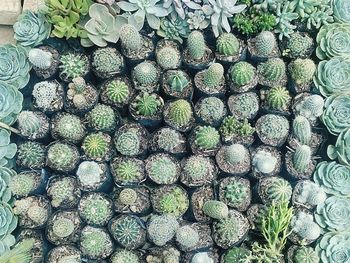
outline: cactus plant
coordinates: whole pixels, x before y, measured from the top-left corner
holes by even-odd
[[[49,128],[49,124],[48,119],[44,113],[33,111],[22,111],[18,116],[17,122],[18,128],[22,135],[26,136],[31,139],[40,139],[44,137],[48,134]]]
[[[306,118],[303,116],[297,116],[293,121],[293,126],[292,133],[295,138],[302,144],[307,145],[309,145],[310,142],[312,137],[311,127],[310,123],[307,118]]]
[[[280,201],[289,201],[291,197],[292,193],[292,188],[289,182],[286,180],[282,178],[276,177],[266,177],[260,181],[260,189],[259,191],[261,196],[265,202]]]
[[[237,205],[241,204],[245,199],[249,197],[249,194],[250,190],[248,186],[242,182],[238,181],[232,181],[228,184],[226,186],[224,191],[224,195],[225,199],[229,202],[229,204],[234,206]]]
[[[178,162],[171,156],[167,154],[165,154],[159,153],[161,154],[152,155],[147,158],[146,163],[146,171],[151,180],[159,184],[172,184],[178,179],[179,175],[180,168]]]
[[[78,113],[84,112],[92,108],[96,103],[98,99],[98,94],[96,89],[89,84],[85,82],[85,80],[81,77],[77,77],[72,80],[68,85],[67,98],[66,96],[67,103],[66,108],[67,112]]]
[[[259,99],[256,93],[252,92],[248,92],[246,93],[238,94],[230,96],[227,102],[232,115],[235,115],[235,117],[241,120],[244,119],[253,119],[256,115],[259,110]]]
[[[240,44],[238,39],[231,33],[223,33],[217,38],[216,43],[216,50],[220,55],[229,56],[234,56],[239,54]]]
[[[190,249],[196,246],[199,241],[199,235],[197,231],[193,228],[191,226],[185,225],[187,226],[183,226],[177,229],[176,234],[176,241],[179,245],[182,248],[188,250],[186,249]]]
[[[247,249],[242,247],[234,247],[226,251],[222,258],[222,263],[239,262],[243,260],[247,260],[249,263],[249,256],[251,252]]]
[[[50,145],[47,151],[46,162],[47,165],[51,168],[57,171],[67,172],[73,170],[78,162],[80,157],[79,152],[76,146],[66,143],[57,141]]]
[[[136,252],[124,249],[118,249],[111,257],[111,263],[121,263],[126,262],[135,263],[139,263],[140,261],[138,254]]]
[[[124,205],[131,205],[135,204],[136,201],[138,197],[137,194],[137,192],[131,188],[125,188],[119,193],[118,200],[118,201]]]
[[[129,156],[136,155],[138,154],[140,149],[141,139],[138,134],[136,129],[130,129],[120,134],[115,140],[115,146],[118,151],[123,155]]]
[[[23,173],[16,174],[13,176],[9,182],[8,187],[12,193],[14,195],[20,197],[25,197],[29,195],[32,192],[40,185],[41,181],[40,175],[35,172],[21,172]]]
[[[119,121],[117,116],[112,107],[102,104],[98,104],[87,114],[86,118],[90,127],[97,131],[103,131],[107,132],[112,131],[114,130]]]
[[[130,106],[134,110],[137,115],[149,117],[154,116],[160,111],[163,105],[163,100],[158,95],[154,93],[150,94],[146,92],[144,92],[137,95],[132,102]]]
[[[314,223],[312,214],[306,213],[302,211],[298,211],[295,215],[293,215],[290,226],[291,226],[293,232],[297,234],[302,240],[310,242],[315,240],[320,236],[321,232],[320,227],[315,223]]]
[[[65,81],[70,81],[75,78],[80,77],[84,77],[89,71],[90,67],[88,57],[82,54],[68,53],[66,54],[61,56],[60,60],[61,64],[59,67],[61,71],[60,73],[60,77]]]
[[[118,79],[112,79],[102,86],[101,100],[106,103],[108,103],[114,105],[123,105],[127,103],[130,97],[131,92],[130,91],[127,82],[121,79],[117,78]]]
[[[214,63],[204,72],[203,77],[203,84],[208,87],[211,88],[218,86],[223,79],[224,69],[222,65],[218,63]]]
[[[193,117],[193,111],[190,103],[187,101],[183,99],[179,99],[168,104],[168,111],[164,113],[165,115],[165,120],[168,124],[176,129],[184,127],[190,125]]]
[[[216,174],[216,170],[214,164],[210,161],[209,157],[205,157],[200,155],[193,155],[184,160],[183,158],[182,164],[182,168],[183,170],[181,174],[181,181],[185,184],[191,186],[195,186],[204,184],[206,181],[210,181],[215,175]]]
[[[177,217],[181,216],[183,214],[187,211],[189,204],[187,193],[181,188],[178,186],[174,186],[176,187],[172,187],[165,193],[160,197],[159,203],[155,204],[153,201],[153,207],[158,206],[158,211],[163,214],[171,214],[176,216]]]
[[[63,89],[61,85],[56,81],[43,81],[35,84],[33,88],[32,94],[34,98],[35,102],[35,107],[40,109],[44,111],[57,111],[62,109],[63,105]]]
[[[195,137],[194,142],[196,146],[198,146],[199,149],[204,150],[211,150],[217,147],[220,143],[220,137],[219,133],[214,127],[208,126],[200,126],[195,132]]]
[[[174,150],[180,145],[184,143],[183,139],[180,133],[170,128],[162,128],[157,138],[157,143],[160,149],[165,150],[163,151],[171,152]]]
[[[295,195],[294,199],[295,199],[296,202],[304,205],[313,207],[324,202],[326,198],[326,194],[324,190],[321,187],[314,183],[309,181],[302,181],[298,184],[296,185],[299,187],[295,187],[293,195]]]
[[[136,27],[131,24],[124,24],[120,29],[120,33],[119,31],[120,36],[120,40],[123,47],[123,48],[128,49],[134,51],[138,51],[141,49],[142,45],[142,38],[140,34],[137,29]]]
[[[41,143],[28,141],[18,146],[17,157],[17,164],[20,166],[33,169],[40,169],[44,166],[45,162],[45,149],[44,147]]]
[[[107,160],[110,158],[111,150],[110,146],[111,142],[111,137],[107,134],[100,132],[96,133],[92,133],[86,136],[83,141],[81,147],[85,154],[88,159],[99,161],[103,160]]]
[[[195,111],[197,116],[206,123],[210,125],[217,126],[224,117],[226,115],[227,111],[224,102],[220,99],[216,97],[206,97],[199,101],[195,106]]]
[[[254,156],[252,162],[252,164],[257,171],[262,173],[264,174],[268,174],[272,173],[275,169],[277,164],[277,158],[274,156],[269,152],[268,151],[260,150]]]
[[[178,67],[181,61],[181,56],[176,44],[171,42],[164,42],[164,46],[161,46],[161,44],[158,44],[156,54],[156,58],[157,62],[164,70],[169,69],[174,69]]]
[[[227,148],[226,151],[226,156],[225,154],[226,159],[225,159],[229,164],[234,165],[239,163],[243,161],[245,157],[245,147],[239,144],[233,144]]]
[[[298,86],[299,85],[306,85],[310,83],[313,79],[313,77],[316,71],[316,67],[314,62],[310,59],[297,59],[295,60],[289,64],[289,72],[292,78]]]
[[[260,57],[269,57],[273,52],[277,45],[277,42],[275,36],[272,32],[268,31],[263,31],[259,33],[255,39],[254,48],[256,55]]]
[[[322,115],[324,106],[324,102],[323,98],[319,95],[315,94],[308,96],[294,106],[295,108],[295,112],[299,115],[301,115],[305,117],[312,122],[315,122],[316,119]]]
[[[314,44],[312,38],[306,34],[303,34],[299,32],[295,32],[291,34],[289,39],[287,39],[287,42],[284,50],[283,51],[283,55],[287,56],[291,58],[304,58],[308,57],[313,49]]]
[[[189,81],[188,80],[182,71],[176,71],[176,72],[170,75],[167,80],[167,84],[171,87],[172,90],[177,92],[181,92],[189,85]]]
[[[273,146],[278,146],[282,145],[285,141],[288,135],[289,129],[289,123],[287,119],[285,117],[271,114],[266,114],[268,115],[264,115],[258,119],[256,123],[256,127],[257,133],[261,141],[266,144]]]
[[[228,217],[228,213],[229,211],[227,206],[224,202],[213,200],[207,200],[203,205],[202,209],[205,214],[211,218],[220,220],[225,218]]]
[[[230,80],[236,85],[241,87],[247,85],[253,81],[255,77],[256,73],[256,71],[253,65],[252,65],[247,62],[242,61],[235,64],[230,68],[229,73]]]
[[[137,183],[137,182],[142,180],[143,176],[143,162],[137,159],[131,158],[124,158],[120,159],[114,159],[111,163],[111,171],[114,177],[114,180],[118,183],[124,184],[133,183]]]
[[[79,164],[76,174],[79,185],[82,190],[94,190],[102,185],[106,180],[106,168],[104,164],[100,164],[94,161],[84,161]]]
[[[53,61],[53,54],[48,51],[43,50],[38,48],[32,48],[28,53],[28,59],[33,66],[41,70],[45,70],[49,69],[52,65]]]
[[[80,198],[80,192],[77,188],[75,179],[71,177],[60,177],[56,179],[51,181],[48,186],[47,193],[48,197],[50,198],[52,207],[57,208],[70,208],[76,206],[78,202],[78,198]]]
[[[320,259],[315,251],[312,247],[302,246],[303,247],[299,247],[294,250],[292,257],[293,262],[298,263],[303,263],[301,262],[308,263],[315,263],[320,262]]]
[[[101,78],[106,79],[121,72],[123,70],[124,64],[123,58],[119,52],[115,49],[110,47],[105,47],[107,48],[101,48],[97,49],[92,53],[91,58],[91,66],[93,71],[97,76]]]
[[[257,71],[260,77],[259,81],[260,81],[261,84],[274,87],[275,86],[285,84],[287,80],[286,75],[286,66],[283,60],[279,58],[270,58],[265,62],[258,65]]]
[[[305,145],[300,145],[295,151],[293,155],[293,161],[292,159],[293,165],[293,167],[299,172],[306,172],[311,162],[311,150],[309,146]]]
[[[157,83],[159,79],[159,71],[154,64],[150,61],[144,61],[137,65],[133,70],[132,74],[133,78],[142,91],[143,87],[145,87],[153,85]]]
[[[205,54],[206,45],[205,42],[203,34],[199,31],[192,31],[189,35],[187,41],[187,46],[189,57],[194,60],[199,60],[203,58]]]
[[[274,110],[285,111],[287,111],[291,101],[291,97],[288,91],[285,87],[275,87],[270,89],[267,93],[266,98],[266,105],[270,108]]]
[[[147,230],[148,235],[150,239],[154,244],[158,246],[162,246],[164,245],[174,237],[178,228],[179,228],[179,224],[176,219],[173,215],[152,215],[149,220]]]
[[[53,137],[57,139],[60,139],[68,141],[73,143],[77,143],[81,141],[85,135],[86,134],[86,130],[85,126],[81,120],[78,116],[66,113],[60,113],[54,117],[51,122],[51,132]]]

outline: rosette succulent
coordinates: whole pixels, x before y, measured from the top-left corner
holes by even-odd
[[[29,61],[27,58],[27,52],[25,48],[21,46],[17,45],[11,45],[7,44],[0,47],[0,59],[1,63],[0,70],[0,81],[5,83],[3,85],[10,85],[20,89],[24,88],[28,84],[30,76],[29,72],[31,68]]]
[[[339,135],[335,144],[336,145],[329,145],[327,149],[327,153],[330,159],[333,160],[337,158],[340,163],[345,165],[350,166],[350,128],[345,129],[347,130],[342,131]]]
[[[8,130],[0,129],[0,167],[3,166],[11,166],[10,160],[15,156],[17,149],[17,147],[15,143],[11,143],[10,140],[10,132],[6,131]]]
[[[337,232],[331,232],[326,234],[321,238],[317,244],[316,248],[316,252],[317,252],[320,258],[320,263],[348,263],[350,260],[350,232],[335,233]]]
[[[168,17],[163,17],[160,21],[160,27],[157,31],[157,34],[163,38],[177,41],[181,44],[183,42],[183,38],[186,38],[190,32],[189,28],[189,24],[174,13],[171,13]]]
[[[0,206],[0,254],[2,255],[5,251],[9,250],[9,247],[13,245],[15,242],[14,238],[11,234],[15,229],[17,225],[17,217],[15,217],[13,213],[10,205],[6,203],[1,203]]]
[[[0,201],[5,202],[9,202],[11,198],[11,191],[9,187],[10,182],[12,177],[13,177],[18,174],[13,170],[5,167],[0,167]]]
[[[350,23],[350,2],[346,0],[339,0],[335,1],[332,1],[333,15],[335,20],[340,23]]]
[[[335,23],[327,25],[322,26],[322,27],[318,33],[316,40],[318,46],[316,50],[316,54],[319,59],[323,60],[334,57],[339,56],[348,55],[350,51],[350,24],[344,23]]]
[[[342,165],[335,162],[327,162],[325,161],[318,164],[314,173],[313,178],[315,182],[323,188],[326,193],[337,195],[341,195],[350,196],[350,167],[348,166]]]
[[[14,38],[23,46],[29,46],[33,47],[37,46],[43,42],[43,41],[49,37],[51,30],[51,26],[48,22],[45,17],[42,13],[35,13],[31,11],[26,10],[17,18],[17,22],[13,25],[14,31]]]

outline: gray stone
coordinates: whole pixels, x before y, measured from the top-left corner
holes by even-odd
[[[1,0],[0,7],[0,24],[5,25],[13,25],[16,21],[17,17],[21,14],[22,9],[21,4],[21,0]]]
[[[15,43],[14,36],[14,34],[12,26],[10,26],[0,25],[0,46],[4,45],[5,44],[11,44]]]
[[[40,6],[44,5],[44,0],[24,0],[23,9],[24,10],[30,10],[35,12],[38,11]]]

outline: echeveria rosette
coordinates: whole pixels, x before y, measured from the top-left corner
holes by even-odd
[[[31,66],[27,57],[27,52],[25,48],[19,45],[12,45],[8,44],[0,47],[0,81],[4,82],[5,84],[13,86],[19,89],[21,89],[27,85],[29,81],[30,77],[29,71],[31,70]]]
[[[350,232],[335,233],[337,232],[331,232],[326,234],[321,238],[317,244],[316,249],[315,249],[318,254],[320,258],[322,263],[350,263]]]
[[[318,205],[314,214],[316,221],[324,231],[345,231],[350,229],[350,200],[349,198],[334,196],[330,196],[322,203]]]
[[[345,129],[350,127],[350,95],[344,94],[346,95],[334,95],[327,98],[325,102],[325,109],[321,117],[322,122],[324,123],[330,133],[336,135],[343,131]]]
[[[0,129],[0,170],[1,168],[2,167],[6,167],[11,168],[12,164],[10,161],[15,155],[17,150],[17,146],[15,143],[11,143],[10,140],[10,132],[4,129]]]
[[[0,204],[0,256],[1,254],[1,250],[6,249],[6,244],[1,244],[1,243],[4,239],[8,239],[9,242],[11,238],[8,236],[15,230],[18,221],[16,216],[14,216],[12,209],[8,203],[3,202],[1,203]]]
[[[19,17],[18,15],[17,22],[13,25],[14,31],[14,38],[23,46],[29,46],[34,47],[40,45],[43,41],[49,37],[51,30],[51,26],[48,22],[44,14],[40,13],[36,13],[27,10],[23,12]]]
[[[330,159],[333,160],[337,158],[340,164],[346,165],[350,167],[350,128],[348,128],[341,132],[338,137],[336,142],[335,145],[329,145],[327,149],[327,154]]]
[[[4,123],[8,125],[12,125],[16,120],[18,115],[21,111],[22,107],[23,97],[22,93],[13,86],[0,81],[0,122]],[[1,65],[1,60],[0,63]]]
[[[9,186],[10,181],[13,176],[17,174],[16,173],[14,170],[6,168],[7,167],[0,167],[0,201],[7,203],[11,200],[11,192],[8,186]]]
[[[323,96],[328,96],[334,94],[343,94],[345,93],[350,94],[350,57],[335,57],[328,60],[321,61],[318,65],[317,72],[314,78],[314,83],[317,88]]]
[[[322,60],[338,56],[348,56],[350,52],[350,24],[342,23],[335,23],[322,26],[316,38],[316,41],[318,45],[316,52],[317,57]]]
[[[315,182],[323,188],[326,193],[335,195],[346,196],[350,197],[350,167],[344,165],[338,164],[336,161],[330,162],[325,161],[318,164],[314,173],[313,178]]]
[[[332,2],[333,14],[334,18],[337,22],[344,23],[350,23],[350,1],[348,0],[333,0]]]

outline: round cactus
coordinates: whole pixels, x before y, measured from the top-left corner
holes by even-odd
[[[90,127],[97,131],[111,131],[115,129],[117,121],[117,119],[116,115],[114,111],[110,106],[102,104],[98,104],[87,114],[86,118]]]
[[[234,247],[228,250],[227,250],[223,257],[222,262],[222,263],[241,262],[242,260],[246,260],[249,256],[250,255],[250,251],[248,249],[241,247]],[[249,260],[248,262],[250,262]]]
[[[120,181],[123,183],[137,182],[139,178],[142,178],[142,172],[143,168],[139,166],[141,165],[137,159],[133,159],[125,158],[127,159],[122,159],[120,162],[111,164],[112,171],[115,177],[116,181]]]
[[[196,110],[196,114],[206,123],[215,125],[222,120],[222,119],[226,114],[226,108],[224,102],[220,99],[216,97],[206,97],[201,100],[201,101],[197,103],[195,108]]]
[[[286,72],[286,68],[285,64],[283,60],[279,58],[271,58],[266,61],[258,66],[258,70],[259,74],[261,74],[265,80],[272,82],[277,82],[281,80],[285,76]]]
[[[21,134],[30,138],[31,139],[41,138],[45,136],[47,133],[49,124],[48,123],[48,119],[44,114],[40,112],[26,111],[22,111],[18,116],[17,122],[18,126],[19,131],[20,130]]]
[[[10,181],[8,186],[11,191],[12,194],[19,197],[25,197],[29,195],[38,185],[38,179],[40,175],[34,172],[23,172],[13,176]]]
[[[121,204],[128,205],[132,205],[136,202],[137,198],[137,192],[131,188],[125,188],[119,193],[118,200]]]
[[[109,158],[110,150],[110,144],[111,140],[110,136],[101,132],[97,132],[99,133],[94,133],[87,135],[84,139],[81,147],[85,154],[88,159],[90,159],[98,161],[105,160]]]
[[[65,208],[73,206],[76,206],[78,198],[80,198],[80,191],[78,191],[75,185],[76,183],[75,179],[72,177],[63,177],[58,180],[56,180],[50,183],[47,191],[47,195],[51,198],[51,205],[55,208],[62,207],[60,208]]]
[[[298,172],[306,172],[311,162],[311,149],[309,146],[305,145],[300,145],[302,146],[297,147],[293,155],[293,160],[292,158],[293,166]]]
[[[210,217],[216,219],[223,219],[227,217],[228,215],[228,208],[226,204],[220,201],[212,200],[207,200],[203,205],[202,209],[205,214]]]
[[[197,244],[199,241],[199,235],[197,231],[193,228],[190,226],[183,226],[178,229],[177,228],[176,236],[176,240],[180,246],[181,247],[185,249],[190,249],[197,245]]]
[[[213,169],[213,165],[211,163],[209,158],[201,155],[195,155],[188,157],[184,163],[183,168],[183,173],[184,175],[189,177],[189,181],[195,181],[193,182],[200,181],[207,178],[204,177]]]
[[[159,203],[159,212],[163,214],[170,214],[174,215],[178,217],[185,213],[188,208],[189,204],[189,202],[187,194],[182,188],[178,186],[173,186],[175,187],[170,188],[170,190],[161,197]]]
[[[179,224],[176,219],[173,215],[162,215],[160,216],[156,215],[152,215],[150,219],[149,218],[149,223],[147,229],[148,235],[150,239],[155,245],[159,246],[163,246],[175,236],[176,232],[179,227]]]
[[[92,227],[91,226],[87,226],[82,229],[80,239],[80,249],[84,255],[92,259],[98,259],[105,258],[112,254],[113,250],[113,243],[111,238],[105,229]]]
[[[209,256],[208,252],[197,252],[192,258],[192,259],[191,263],[214,263],[214,262],[213,258]]]
[[[86,129],[85,126],[79,117],[71,114],[63,113],[59,113],[52,121],[52,134],[54,138],[65,140],[73,143],[77,143],[82,140],[86,133]]]
[[[63,217],[62,218],[58,218],[58,219],[53,221],[52,230],[54,234],[60,238],[64,238],[70,236],[73,232],[75,228],[75,225],[73,221],[67,218]]]
[[[266,96],[266,103],[269,108],[276,110],[287,110],[290,102],[291,101],[291,97],[288,90],[284,87],[274,87],[269,90]]]
[[[302,246],[304,247],[299,247],[294,251],[292,259],[293,259],[293,262],[298,263],[316,263],[320,262],[320,259],[315,250],[311,247]]]
[[[203,84],[207,86],[207,87],[211,87],[211,88],[219,86],[224,76],[224,69],[222,65],[218,63],[213,63],[208,69],[204,71],[203,78]]]
[[[225,187],[224,194],[225,198],[228,201],[232,204],[239,204],[242,202],[248,197],[250,189],[247,186],[241,182],[237,180],[231,182]]]
[[[311,82],[315,73],[316,69],[316,66],[312,59],[295,59],[289,66],[289,70],[292,78],[298,86],[299,85],[305,85]]]
[[[155,182],[159,184],[169,184],[174,183],[177,179],[179,175],[179,171],[180,169],[176,159],[171,156],[167,154],[160,153],[160,154],[153,155],[148,158],[146,162],[146,171],[147,171],[150,178]]]
[[[188,101],[181,99],[179,99],[169,104],[169,112],[167,118],[168,116],[169,121],[173,126],[177,127],[181,127],[189,124],[193,115],[193,113],[191,105]]]
[[[136,129],[131,129],[122,133],[116,138],[115,142],[115,146],[118,151],[119,152],[123,155],[131,156],[134,155],[138,154],[140,147],[141,141],[140,143],[140,138],[138,134]]]
[[[112,201],[106,197],[99,193],[89,193],[84,196],[80,199],[78,210],[81,217],[85,222],[89,224],[101,226],[106,225],[111,218],[113,214],[112,209]]]
[[[169,76],[167,80],[167,84],[171,87],[172,90],[177,92],[181,92],[189,85],[189,81],[188,80],[182,71],[177,71]]]
[[[135,110],[136,114],[143,116],[154,116],[160,109],[163,105],[163,101],[156,93],[150,94],[146,92],[144,92],[137,95],[131,105],[134,110]]]
[[[129,87],[128,86],[124,81],[117,79],[112,79],[111,81],[106,84],[103,88],[101,97],[104,102],[109,102],[115,104],[121,104],[125,103],[128,99],[130,95]]]
[[[226,148],[225,155],[225,161],[231,165],[236,165],[240,163],[245,160],[246,154],[246,150],[244,146],[240,144],[232,144]]]
[[[166,46],[157,50],[156,56],[157,62],[163,69],[172,69],[177,68],[179,64],[181,59],[179,51],[175,48],[170,46]]]
[[[115,48],[107,47],[105,48],[99,48],[93,52],[91,56],[92,64],[92,68],[95,74],[100,77],[105,79],[116,74],[116,73],[120,73],[124,65],[123,57],[121,55]]]
[[[195,135],[195,144],[201,149],[205,150],[209,150],[214,148],[219,145],[220,141],[220,135],[218,131],[213,127],[209,126],[201,126],[196,130]]]
[[[140,34],[136,28],[133,25],[129,24],[124,24],[120,29],[120,33],[119,31],[120,36],[120,40],[123,47],[123,48],[128,49],[134,51],[138,51],[141,49],[142,45],[142,38]]]
[[[171,151],[175,149],[178,145],[182,143],[182,141],[181,134],[175,130],[169,128],[166,128],[162,129],[158,136],[158,138],[157,142],[159,147],[160,148],[166,151]]]
[[[270,55],[276,46],[277,44],[276,39],[273,33],[269,31],[262,31],[255,39],[255,46],[256,54],[259,56],[266,57]]]
[[[131,263],[140,263],[140,261],[139,257],[136,252],[130,250],[122,249],[123,250],[119,250],[112,255],[110,261],[111,259],[111,263],[122,263],[126,262]]]
[[[28,141],[18,146],[17,157],[17,164],[20,166],[28,168],[37,169],[43,168],[45,161],[45,148],[41,143]]]
[[[237,63],[232,66],[229,73],[231,81],[236,85],[241,86],[242,86],[249,84],[254,78],[256,73],[255,70],[254,66],[253,66],[247,62],[243,61]]]
[[[300,143],[304,145],[308,145],[310,143],[312,135],[311,127],[310,123],[306,117],[299,115],[293,121],[293,125],[292,127],[293,131],[293,135]]]
[[[61,70],[60,74],[61,78],[65,81],[69,81],[75,78],[85,76],[89,71],[90,66],[89,65],[89,61],[86,55],[81,54],[67,53],[69,54],[62,55],[60,59],[61,64],[59,67]]]
[[[52,65],[53,59],[52,53],[41,49],[39,48],[33,48],[29,51],[28,55],[28,59],[33,66],[41,70],[45,70],[49,69]]]
[[[222,33],[217,39],[216,44],[216,48],[217,52],[221,55],[227,56],[231,56],[238,55],[239,52],[240,44],[237,38],[231,33]]]
[[[280,178],[276,177],[272,177],[266,179],[270,179],[269,180],[266,191],[267,197],[269,201],[283,201],[281,200],[289,201],[292,194],[292,188],[290,184],[287,180]]]
[[[70,171],[74,169],[78,161],[80,156],[79,155],[78,149],[74,146],[66,143],[60,142],[56,142],[49,146],[49,147],[47,151],[47,158],[46,162],[49,167],[55,170],[60,171]]]
[[[153,84],[157,82],[159,77],[159,73],[157,68],[156,68],[154,64],[149,61],[144,61],[139,64],[135,67],[133,71],[133,75],[134,79],[138,82],[139,85],[144,86],[148,86]]]
[[[308,56],[310,54],[310,50],[312,50],[313,44],[313,39],[310,37],[297,31],[293,33],[292,33],[288,39],[287,41],[286,48],[283,53],[291,58],[304,57]]]
[[[267,174],[271,173],[275,170],[277,163],[277,158],[274,156],[269,152],[265,151],[261,150],[263,151],[258,151],[254,156],[253,161],[252,159],[252,164],[257,171],[263,173],[263,174]]]
[[[296,112],[301,115],[312,121],[316,120],[316,119],[322,115],[324,106],[324,102],[323,98],[319,95],[315,94],[308,96],[305,99],[295,106]]]
[[[199,60],[203,58],[205,54],[205,52],[206,46],[203,34],[199,31],[192,31],[189,35],[187,41],[187,47],[190,58],[194,60]]]

